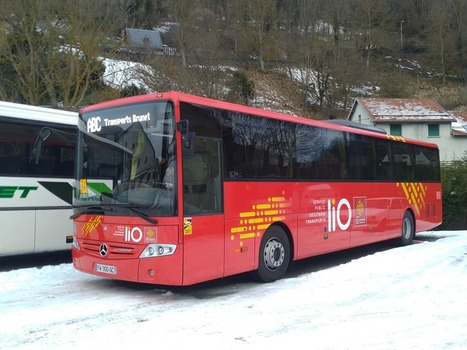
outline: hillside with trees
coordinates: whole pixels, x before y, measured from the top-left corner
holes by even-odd
[[[0,96],[2,100],[63,107],[69,109],[115,97],[154,91],[176,90],[318,118],[346,117],[352,98],[365,95],[389,97],[431,97],[448,109],[462,108],[467,102],[465,83],[467,75],[467,3],[463,0],[148,0],[23,0],[15,1],[1,0],[0,15]],[[108,58],[141,62],[151,69],[152,74],[143,73],[144,87],[134,85],[119,89],[105,84],[103,58]],[[165,44],[175,49],[175,55],[123,50],[125,43],[122,37],[125,28],[160,29]]]

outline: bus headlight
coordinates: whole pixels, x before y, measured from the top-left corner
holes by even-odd
[[[78,250],[80,250],[80,247],[77,239],[75,235],[73,235],[72,247]]]
[[[176,249],[176,245],[174,244],[149,244],[143,251],[140,255],[140,258],[148,258],[152,257],[165,256],[174,254],[174,253]]]

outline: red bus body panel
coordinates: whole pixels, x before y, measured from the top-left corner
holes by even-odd
[[[295,182],[239,183],[224,184],[225,197],[232,200],[225,200],[226,232],[226,274],[237,273],[249,266],[253,269],[257,267],[258,258],[255,253],[250,255],[250,251],[257,252],[262,235],[270,224],[280,222],[289,232],[293,244],[294,260],[344,249],[374,242],[400,237],[402,220],[405,210],[412,210],[417,225],[416,232],[432,229],[442,222],[441,189],[440,184],[402,183],[305,183]]]

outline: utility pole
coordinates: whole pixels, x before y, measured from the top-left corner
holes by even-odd
[[[400,41],[401,51],[403,51],[403,23],[406,21],[402,20],[400,23]]]

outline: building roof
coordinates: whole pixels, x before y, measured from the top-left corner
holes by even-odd
[[[148,30],[140,29],[126,28],[125,31],[126,41],[129,48],[147,49],[154,50],[163,50],[163,44],[161,38],[160,32],[157,30]]]
[[[452,116],[456,119],[456,121],[452,123],[451,135],[455,136],[462,136],[467,137],[467,112],[463,111],[451,111]]]
[[[381,98],[356,98],[350,114],[354,112],[358,103],[368,112],[373,122],[394,123],[435,122],[442,123],[449,123],[457,121],[453,116],[434,100],[428,99],[403,99]]]

